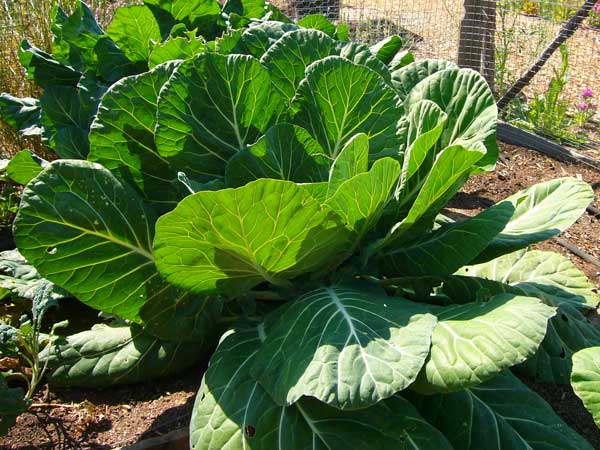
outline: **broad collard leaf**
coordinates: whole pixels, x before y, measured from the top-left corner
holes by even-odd
[[[305,398],[290,406],[278,406],[255,379],[251,378],[250,369],[261,346],[260,334],[256,329],[242,330],[226,335],[212,358],[196,400],[190,426],[190,447],[194,450],[326,450],[348,450],[348,441],[357,448],[368,450],[392,450],[409,446],[414,449],[429,450],[453,450],[443,435],[421,418],[411,404],[401,397],[393,397],[370,408],[354,411],[342,411],[326,405],[314,399]]]
[[[103,97],[98,113],[92,124],[89,137],[91,150],[88,159],[103,165],[116,176],[130,183],[160,212],[167,211],[175,207],[178,201],[187,195],[187,191],[183,185],[177,181],[178,167],[170,159],[159,154],[154,143],[154,129],[156,125],[156,111],[160,89],[168,80],[178,66],[179,62],[172,62],[157,67],[146,73],[125,78],[114,84]],[[186,170],[185,166],[180,166],[179,170]]]
[[[372,53],[386,65],[391,64],[398,52],[403,48],[404,44],[401,38],[396,35],[392,35],[371,46],[370,49]]]
[[[90,102],[80,88],[68,86],[52,86],[45,89],[40,101],[40,105],[42,109],[41,122],[43,129],[43,140],[60,158],[86,159],[89,149],[89,142],[88,138],[89,128],[97,108],[97,104]]]
[[[156,226],[157,232],[154,245],[159,270],[168,281],[175,285],[199,294],[220,293],[231,295],[239,294],[265,281],[279,286],[288,286],[291,278],[310,272],[336,260],[348,244],[350,233],[333,212],[312,198],[309,192],[292,182],[266,179],[261,179],[240,188],[198,193],[185,198],[175,210],[161,217]]]
[[[442,277],[452,274],[466,264],[495,238],[510,219],[514,211],[513,205],[509,202],[503,202],[484,211],[476,216],[460,222],[445,225],[433,231],[425,233],[415,241],[411,241],[397,246],[390,245],[377,255],[377,260],[382,268],[382,272],[389,276],[438,276]]]
[[[147,333],[138,325],[124,326],[99,324],[90,330],[66,337],[56,338],[44,351],[41,356],[43,360],[48,360],[49,370],[48,382],[56,386],[87,387],[101,387],[135,383],[176,374],[203,358],[214,342],[193,343],[164,341]]]
[[[488,291],[496,288],[488,284],[493,281],[504,283],[512,290],[516,289],[523,295],[534,296],[541,299],[547,304],[558,308],[556,317],[550,320],[546,336],[537,353],[518,367],[516,371],[539,382],[567,384],[571,370],[571,355],[579,350],[594,345],[600,345],[600,333],[586,318],[584,313],[597,307],[600,300],[594,288],[585,275],[574,266],[572,262],[560,254],[550,252],[522,250],[500,257],[487,263],[462,268],[457,274],[463,277],[475,277],[486,282],[484,289]]]
[[[33,300],[34,296],[41,284],[44,280],[33,266],[31,266],[17,249],[0,252],[0,288],[10,291],[14,296]],[[52,291],[48,294],[51,299],[56,300],[70,296],[64,290],[52,285]]]
[[[221,298],[205,297],[203,298],[172,288],[168,295],[163,295],[154,298],[144,304],[140,311],[140,315],[144,323],[145,330],[152,335],[165,340],[191,342],[203,342],[209,347],[217,342],[222,329],[220,322],[225,304]]]
[[[398,97],[382,77],[368,67],[354,63],[342,57],[331,56],[311,64],[306,70],[306,78],[302,81],[292,106],[295,111],[294,122],[308,130],[323,147],[328,155],[335,159],[348,141],[358,133],[364,133],[369,137],[371,154],[398,147],[399,139],[396,133],[396,125],[401,114]]]
[[[325,203],[342,218],[347,227],[356,233],[355,247],[362,236],[373,228],[381,216],[386,205],[392,194],[395,185],[400,174],[400,164],[392,158],[383,158],[375,162],[369,172],[361,173],[342,183]]]
[[[13,181],[20,184],[25,185],[39,174],[43,169],[49,165],[49,163],[31,152],[30,150],[23,150],[14,155],[6,169],[7,176]]]
[[[96,20],[94,14],[86,4],[82,2],[77,2],[73,7],[71,15],[67,15],[60,6],[55,7],[54,12],[54,18],[51,28],[54,37],[53,46],[53,55],[65,64],[70,64],[81,71],[96,71],[98,60],[95,50],[95,46],[100,38],[106,34],[104,32]]]
[[[495,99],[485,79],[478,73],[469,69],[448,69],[436,73],[428,77],[413,88],[405,101],[405,107],[409,111],[411,106],[422,100],[430,100],[438,104],[448,116],[445,128],[437,145],[441,148],[459,145],[469,148],[474,148],[484,143],[486,150],[485,156],[477,163],[478,169],[474,169],[473,172],[494,170],[499,151],[496,140],[496,127],[498,112]]]
[[[162,90],[158,104],[158,117],[155,137],[159,153],[165,157],[176,157],[186,168],[186,173],[204,181],[223,176],[228,159],[254,142],[266,131],[272,119],[281,109],[280,99],[274,88],[268,71],[258,60],[246,55],[224,55],[203,53],[183,63]]]
[[[139,320],[138,310],[148,299],[160,294],[168,288],[157,273],[151,248],[155,217],[152,210],[144,206],[143,200],[133,190],[113,176],[108,170],[99,165],[83,161],[60,160],[54,162],[27,186],[23,193],[21,206],[14,225],[15,239],[22,254],[44,277],[71,293],[83,302],[94,308],[113,313],[130,320]]]
[[[200,37],[196,37],[194,32],[188,32],[181,36],[171,37],[163,42],[155,45],[150,53],[148,61],[149,68],[151,69],[161,64],[171,61],[188,59],[208,50],[206,41]]]
[[[226,184],[233,187],[237,187],[260,178],[268,178],[292,181],[302,183],[326,181],[330,163],[323,155],[323,149],[310,135],[307,131],[300,127],[285,123],[280,123],[270,128],[255,144],[239,152],[228,162],[225,175]]]
[[[586,183],[573,178],[561,178],[538,184],[517,193],[506,199],[514,205],[515,209],[513,216],[499,235],[492,241],[487,249],[477,258],[476,262],[488,261],[497,257],[548,239],[567,229],[584,213],[587,207],[594,199],[594,193],[591,187]]]
[[[321,14],[309,14],[301,19],[296,23],[303,28],[318,30],[333,38],[335,37],[336,30],[336,26],[323,15]]]
[[[20,98],[14,97],[6,93],[0,93],[0,118],[25,136],[38,136],[42,134],[41,119],[41,109],[39,104],[39,100],[32,98]]]
[[[416,378],[429,352],[431,334],[436,323],[435,317],[427,313],[427,307],[406,300],[338,287],[331,287],[310,292],[292,301],[278,316],[277,321],[265,330],[267,337],[257,354],[251,373],[279,405],[291,405],[304,396],[312,397],[340,409],[358,409],[371,406],[407,388]]]
[[[287,23],[276,21],[264,21],[252,26],[242,33],[241,41],[248,53],[257,58],[261,58],[273,44],[275,44],[285,33],[299,29],[298,25],[291,23]]]
[[[190,31],[196,29],[206,39],[214,39],[217,35],[224,27],[224,23],[221,19],[221,6],[217,0],[145,0],[144,3],[149,6],[157,7],[169,13],[175,21],[184,23]]]
[[[133,5],[118,8],[112,21],[107,30],[108,35],[125,54],[128,59],[133,62],[145,62],[148,60],[153,42],[162,42],[162,36],[160,27],[151,9],[144,5]]]
[[[547,305],[560,307],[564,303],[572,304],[584,310],[596,308],[600,302],[600,298],[595,292],[594,285],[588,281],[587,277],[566,257],[557,253],[524,249],[495,259],[486,263],[464,267],[457,271],[457,275],[475,277],[502,282],[520,289],[529,295],[541,298]]]
[[[148,66],[146,61],[131,62],[122,49],[121,50],[109,36],[102,36],[94,47],[94,51],[98,59],[98,64],[97,68],[103,79],[110,83],[114,83],[122,78],[147,71]]]
[[[545,336],[548,320],[555,315],[555,309],[543,304],[539,299],[511,294],[501,294],[493,297],[487,302],[445,307],[431,310],[438,317],[438,323],[433,333],[431,351],[423,370],[414,386],[415,390],[426,393],[437,392],[452,392],[475,386],[524,361],[535,353]]]
[[[573,370],[571,376],[571,383],[574,391],[581,400],[586,408],[592,415],[597,426],[600,427],[600,346],[583,349],[573,355]]]
[[[415,404],[423,416],[446,436],[455,449],[468,450],[592,450],[592,446],[570,428],[558,417],[549,404],[508,371],[476,387],[452,394],[428,396],[409,396],[411,402]]]
[[[391,78],[389,72],[383,63],[370,53],[369,48],[363,45],[354,43],[337,41],[320,31],[314,30],[301,29],[288,32],[272,45],[266,53],[262,56],[261,60],[269,69],[277,89],[288,102],[292,100],[301,82],[304,78],[307,67],[313,63],[329,56],[341,56],[355,63],[369,67],[383,77],[386,82]]]
[[[19,49],[19,59],[21,63],[26,70],[28,79],[34,80],[38,86],[45,88],[52,86],[76,86],[82,74],[70,66],[57,61],[53,56],[31,45],[27,40],[24,39]]]
[[[409,64],[392,72],[392,84],[402,99],[406,99],[410,93],[421,81],[438,72],[449,69],[455,69],[459,67],[456,64],[449,61],[436,59],[427,59]]]
[[[27,410],[31,402],[25,398],[25,395],[22,389],[18,388],[10,388],[6,383],[3,376],[0,374],[0,436],[6,434],[11,426],[16,422],[16,419],[19,415]]]

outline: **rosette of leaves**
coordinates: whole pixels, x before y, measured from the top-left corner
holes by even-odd
[[[96,329],[65,339],[52,356],[52,380],[65,384],[107,384],[130,381],[169,370],[164,361],[189,360],[199,353],[197,342],[214,343],[217,333],[226,329],[202,382],[191,424],[191,447],[198,449],[401,449],[585,449],[592,448],[560,420],[550,407],[510,373],[510,368],[551,365],[558,341],[569,342],[573,351],[588,344],[574,335],[595,336],[582,316],[599,301],[584,276],[560,257],[528,251],[528,247],[566,230],[583,212],[594,196],[590,186],[569,177],[529,188],[465,221],[451,222],[440,211],[472,174],[492,170],[499,152],[495,140],[497,112],[493,96],[480,74],[443,61],[429,60],[403,65],[395,55],[402,53],[393,39],[371,48],[338,40],[319,30],[287,29],[264,23],[189,59],[161,64],[146,73],[123,78],[105,93],[91,127],[88,160],[55,160],[27,184],[14,229],[19,250],[40,274],[90,306],[128,321],[127,330]],[[578,322],[572,335],[562,322]],[[148,344],[130,345],[141,333]]]

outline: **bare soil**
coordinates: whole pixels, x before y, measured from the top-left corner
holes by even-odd
[[[35,400],[42,405],[21,416],[9,435],[0,439],[0,449],[11,450],[56,449],[106,449],[123,446],[164,434],[172,430],[188,426],[194,399],[205,365],[201,364],[174,378],[132,386],[126,386],[105,390],[59,389],[41,392]],[[449,206],[449,211],[464,215],[472,215],[516,192],[539,182],[566,176],[578,177],[591,184],[597,195],[600,195],[600,172],[587,166],[562,163],[530,150],[508,145],[501,144],[502,156],[495,173],[473,177]],[[564,421],[587,439],[595,448],[600,450],[600,431],[595,425],[591,417],[569,386],[542,385],[523,380],[551,404]],[[570,229],[560,236],[600,260],[600,220],[587,213]],[[541,249],[560,252],[572,260],[598,288],[600,281],[599,274],[600,268],[574,255],[561,245],[551,241],[535,246]],[[593,206],[600,207],[597,200]]]

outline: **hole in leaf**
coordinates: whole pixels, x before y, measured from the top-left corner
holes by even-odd
[[[256,430],[254,426],[248,425],[245,430],[246,436],[250,438],[254,437],[256,433]]]
[[[48,247],[46,251],[47,251],[48,254],[52,255],[56,254],[57,250],[57,248],[55,247]]]
[[[561,314],[561,319],[566,322],[570,321],[569,320],[568,317],[564,314]]]
[[[562,348],[560,353],[559,356],[560,358],[564,359],[566,357],[566,353],[564,348]]]

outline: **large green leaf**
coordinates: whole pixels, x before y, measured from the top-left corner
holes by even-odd
[[[223,293],[235,295],[266,281],[273,284],[287,286],[289,279],[322,267],[325,263],[334,261],[348,244],[348,234],[338,217],[311,197],[310,193],[292,182],[266,179],[261,179],[240,188],[198,193],[185,198],[175,210],[161,217],[156,226],[157,233],[154,245],[159,269],[163,276],[173,284],[197,293]]]
[[[51,86],[76,86],[82,74],[70,66],[63,64],[58,61],[51,55],[31,45],[27,40],[24,39],[19,49],[19,59],[24,68],[26,69],[28,78],[34,80],[38,86],[45,88]]]
[[[39,174],[49,163],[31,152],[30,150],[23,150],[14,155],[6,169],[7,176],[15,182],[20,184],[25,185]]]
[[[571,382],[573,389],[577,396],[581,398],[585,407],[592,415],[596,424],[600,427],[600,346],[583,349],[573,355],[573,370],[571,376]]]
[[[594,192],[588,184],[573,178],[561,178],[538,184],[517,193],[506,199],[516,207],[513,216],[504,229],[490,244],[488,248],[477,258],[477,262],[488,261],[498,256],[509,253],[535,243],[549,239],[570,227],[585,211],[587,207],[594,199]]]
[[[176,374],[200,360],[204,357],[210,348],[207,344],[165,341],[150,335],[139,326],[109,325],[100,324],[95,326],[90,330],[66,337],[56,338],[41,355],[43,360],[47,359],[51,373],[48,377],[49,383],[58,386],[83,387],[100,387],[135,383]]]
[[[446,276],[452,274],[473,259],[473,255],[478,255],[503,228],[512,216],[515,207],[509,202],[503,202],[484,211],[476,216],[463,221],[446,225],[426,234],[414,241],[395,246],[390,245],[376,257],[387,276]]]
[[[410,93],[421,81],[438,72],[449,69],[455,69],[459,66],[449,61],[436,59],[425,59],[405,66],[392,72],[392,83],[402,99],[406,99]]]
[[[187,194],[183,185],[177,181],[177,167],[169,159],[159,154],[154,143],[154,129],[156,125],[156,112],[159,92],[177,67],[178,63],[167,63],[143,74],[125,78],[114,84],[103,97],[98,113],[92,125],[89,138],[91,147],[88,160],[102,164],[116,176],[136,186],[145,198],[155,205],[158,211],[169,210],[176,206],[177,202]]]
[[[57,285],[64,288],[86,304],[103,311],[115,313],[126,319],[137,320],[140,307],[150,298],[163,292],[166,288],[155,268],[151,247],[153,236],[154,213],[144,205],[143,200],[130,188],[117,179],[106,169],[96,164],[83,161],[60,160],[54,162],[27,186],[23,193],[21,206],[14,225],[15,238],[22,254],[43,276]]]
[[[27,411],[30,401],[26,400],[23,390],[19,388],[9,388],[3,376],[0,374],[0,436],[6,434],[8,430],[16,421],[17,416],[26,411]]]
[[[143,62],[147,61],[151,50],[152,42],[160,42],[162,39],[161,31],[159,25],[150,9],[143,5],[133,5],[118,8],[112,21],[107,30],[108,36],[122,49],[129,60],[133,62]]]
[[[141,61],[133,62],[128,59],[123,50],[119,48],[111,38],[107,36],[103,36],[98,41],[94,49],[98,59],[98,64],[97,68],[103,79],[110,83],[113,83],[124,77],[140,73],[146,71],[148,66],[146,61]]]
[[[436,73],[428,77],[413,88],[406,100],[405,107],[409,108],[417,102],[426,99],[437,103],[448,116],[445,128],[438,144],[440,149],[448,146],[461,145],[467,148],[472,148],[483,143],[487,151],[485,155],[477,164],[482,170],[492,170],[495,165],[499,152],[496,140],[496,127],[498,112],[495,99],[485,79],[478,73],[469,69],[448,69]]]
[[[276,402],[281,405],[293,404],[304,396],[314,397],[332,406],[342,409],[358,409],[373,405],[408,387],[416,378],[429,352],[431,334],[436,323],[434,316],[426,313],[427,308],[400,298],[395,298],[339,287],[332,287],[313,291],[294,300],[279,315],[276,323],[266,329],[266,340],[258,352],[251,372]]]
[[[226,56],[209,53],[203,53],[187,61],[180,66],[161,92],[158,105],[158,123],[155,134],[158,151],[163,156],[178,157],[187,168],[186,173],[201,177],[206,181],[223,175],[227,160],[253,142],[265,132],[274,116],[280,109],[279,97],[271,82],[268,70],[252,57],[244,55],[232,55]]]
[[[336,41],[321,31],[301,29],[294,31],[288,32],[272,45],[266,53],[262,56],[261,60],[270,70],[274,82],[278,90],[287,101],[291,101],[305,76],[306,68],[311,64],[332,55],[341,56],[357,64],[364,65],[372,69],[387,81],[391,78],[389,72],[383,63],[370,53],[369,48],[361,44]]]
[[[144,0],[145,5],[157,7],[167,12],[178,22],[183,22],[189,30],[198,29],[199,33],[208,39],[213,39],[224,24],[220,18],[221,12],[221,8],[217,0]]]
[[[569,259],[557,253],[521,250],[482,264],[462,268],[457,275],[482,278],[487,284],[482,288],[489,291],[496,288],[489,286],[490,280],[506,283],[513,292],[519,292],[523,295],[538,297],[547,304],[558,308],[557,315],[550,320],[546,336],[537,353],[522,364],[516,368],[521,373],[539,382],[568,384],[571,370],[571,357],[576,351],[594,345],[600,345],[600,332],[589,322],[581,311],[587,311],[596,307],[600,301],[594,287],[583,273],[577,269]]]
[[[332,163],[329,174],[328,187],[328,196],[333,195],[344,182],[362,173],[367,172],[369,163],[369,140],[367,134],[361,133],[352,137],[343,148],[338,156]]]
[[[369,172],[359,174],[342,183],[325,203],[342,218],[347,227],[357,233],[357,240],[370,230],[383,214],[383,210],[391,194],[400,174],[400,165],[395,159],[385,158],[376,161]]]
[[[45,89],[40,101],[40,105],[42,109],[41,120],[43,127],[43,140],[61,158],[85,159],[89,150],[89,143],[88,136],[90,124],[95,113],[97,105],[90,103],[89,99],[85,97],[80,89],[68,86],[52,86]]]
[[[555,313],[555,309],[543,304],[539,299],[509,294],[501,294],[493,297],[487,302],[452,306],[431,310],[438,317],[438,324],[433,332],[431,352],[415,387],[420,392],[453,392],[477,385],[493,377],[506,369],[522,362],[535,353],[545,336],[548,321]]]
[[[82,2],[77,2],[73,7],[72,13],[68,16],[58,5],[54,10],[54,18],[51,29],[54,36],[53,47],[53,55],[66,64],[71,64],[81,71],[85,71],[90,70],[95,72],[98,63],[97,56],[94,49],[98,41],[105,33],[97,22],[95,18],[94,14],[86,4]]]
[[[181,36],[171,37],[165,41],[154,46],[149,56],[148,64],[151,69],[159,65],[170,61],[179,60],[183,60],[191,58],[200,53],[207,51],[207,45],[205,39],[196,37],[194,32],[188,32]]]
[[[567,258],[557,253],[523,249],[495,259],[490,262],[464,267],[455,273],[459,275],[475,277],[498,281],[517,287],[529,295],[541,298],[546,304],[559,307],[565,302],[576,305],[585,310],[596,307],[600,302],[600,298],[595,292],[594,285],[590,283],[585,275]]]
[[[409,397],[424,417],[447,437],[455,449],[469,450],[593,450],[591,446],[579,435],[567,426],[556,414],[550,405],[511,374],[507,372],[479,386],[454,394],[417,397]]]
[[[6,93],[0,93],[0,118],[25,136],[37,136],[42,133],[41,122],[41,110],[39,104],[39,100],[32,98],[20,98],[14,97]]]
[[[326,180],[329,167],[329,161],[323,157],[323,149],[310,135],[307,131],[300,127],[285,123],[280,123],[270,128],[255,144],[239,152],[228,162],[226,170],[226,185],[234,187],[240,186],[260,178],[268,178],[294,181],[300,183],[317,182]]]
[[[319,142],[330,157],[336,158],[349,139],[358,133],[366,133],[370,140],[370,152],[375,153],[400,146],[396,132],[396,124],[401,115],[399,101],[394,91],[378,74],[367,67],[337,56],[331,56],[311,64],[306,70],[306,78],[302,81],[292,106],[297,112],[294,117],[294,123],[306,128]]]
[[[350,441],[353,448],[368,450],[393,450],[404,448],[427,450],[453,450],[443,435],[421,418],[409,402],[399,397],[393,397],[370,408],[356,411],[342,411],[328,406],[313,399],[304,398],[291,406],[278,406],[251,376],[249,370],[260,347],[259,332],[253,329],[226,335],[213,357],[196,400],[190,425],[190,445],[193,450],[347,450]]]
[[[241,41],[248,53],[257,58],[261,58],[273,44],[275,44],[285,33],[299,29],[298,25],[291,23],[285,23],[277,21],[265,21],[252,25],[242,33]]]
[[[372,256],[382,248],[391,245],[398,246],[407,241],[417,237],[430,228],[438,212],[462,186],[466,181],[475,163],[483,157],[485,151],[481,143],[477,148],[470,150],[460,146],[450,147],[440,153],[417,195],[416,199],[402,220],[393,225],[385,237],[370,245],[366,252],[367,256]]]

